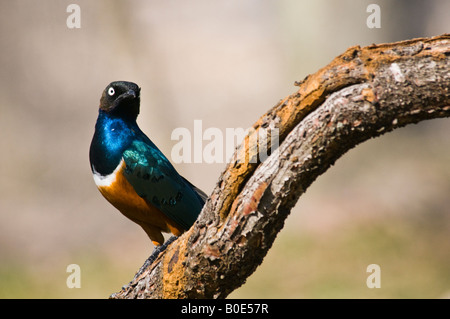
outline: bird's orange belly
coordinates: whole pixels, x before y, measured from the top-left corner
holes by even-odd
[[[117,169],[111,174],[115,175],[108,176],[108,180],[105,179],[103,183],[96,180],[97,187],[105,198],[124,215],[144,228],[152,241],[160,244],[162,234],[154,234],[152,237],[152,232],[171,232],[178,236],[183,232],[182,228],[167,218],[160,210],[138,195],[132,186],[127,180],[123,174],[126,165],[123,159]]]

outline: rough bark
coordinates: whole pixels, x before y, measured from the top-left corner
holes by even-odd
[[[119,292],[110,297],[117,298],[223,298],[244,283],[262,261],[295,203],[317,177],[326,171],[335,161],[349,150],[364,141],[406,125],[428,119],[450,116],[450,35],[446,34],[438,37],[416,39],[394,43],[375,45],[362,48],[358,46],[352,47],[316,73],[295,84],[299,87],[297,92],[283,99],[256,122],[224,171],[198,219],[194,225],[174,242],[150,265]],[[256,138],[261,130],[278,129],[279,147],[271,150],[274,137],[261,140]],[[262,162],[257,152],[269,152],[270,156]]]

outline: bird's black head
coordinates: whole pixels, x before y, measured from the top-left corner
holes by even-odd
[[[125,118],[127,119],[136,120],[139,113],[140,99],[140,88],[135,83],[123,81],[117,81],[109,84],[104,90],[100,100],[100,109],[112,115]]]

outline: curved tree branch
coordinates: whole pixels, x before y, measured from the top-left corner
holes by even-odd
[[[446,34],[438,37],[416,39],[394,43],[350,48],[316,73],[297,83],[298,91],[282,100],[259,119],[253,126],[221,176],[197,221],[190,229],[176,240],[121,291],[110,297],[116,298],[224,298],[235,289],[242,285],[262,261],[295,203],[317,177],[326,171],[335,161],[349,150],[364,141],[406,125],[428,119],[450,116],[450,35]],[[262,130],[278,132],[279,148],[272,147],[275,135],[262,140],[257,138]],[[271,153],[267,160],[261,161],[257,154]]]

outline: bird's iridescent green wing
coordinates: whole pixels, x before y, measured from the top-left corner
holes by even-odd
[[[165,215],[187,230],[195,221],[204,204],[201,196],[196,192],[196,188],[181,176],[177,172],[168,160],[155,145],[139,140],[134,142],[124,151],[123,156],[126,166],[124,174],[129,183],[133,186],[137,194],[153,205],[160,209]]]

